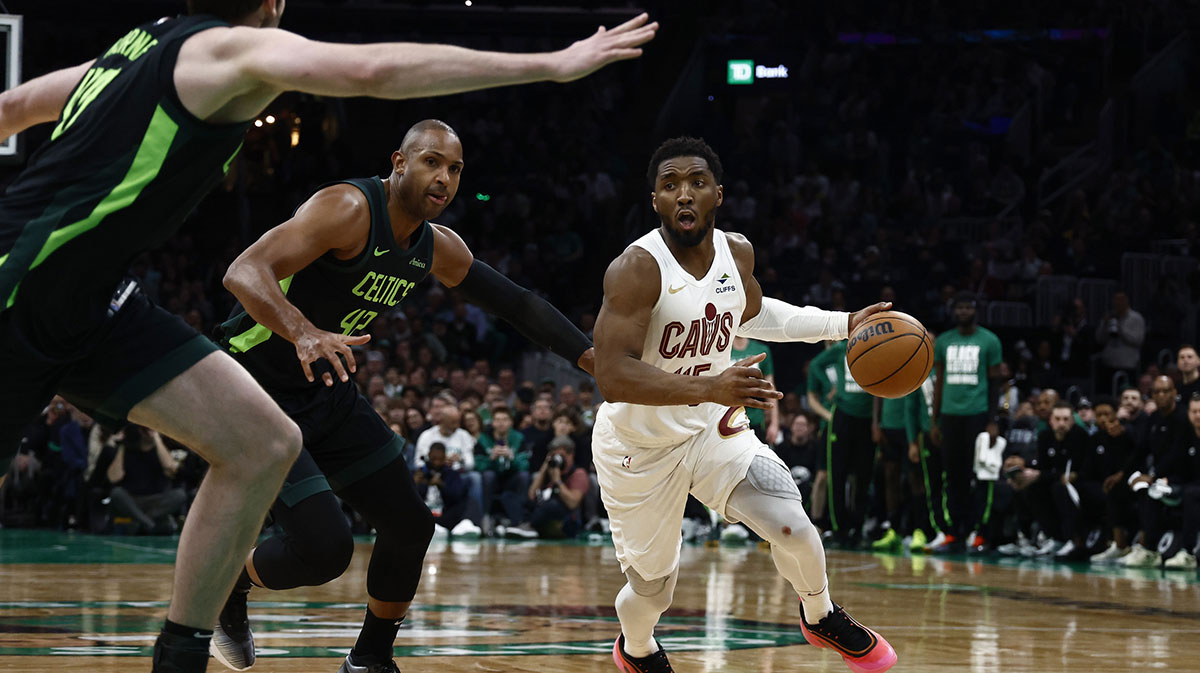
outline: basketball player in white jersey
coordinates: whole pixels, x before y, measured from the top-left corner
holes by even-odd
[[[754,250],[744,236],[714,229],[715,212],[722,198],[720,158],[700,139],[676,138],[661,145],[651,159],[648,176],[653,187],[652,204],[663,224],[628,247],[608,268],[604,281],[604,302],[595,327],[596,379],[605,399],[594,426],[594,458],[619,562],[628,581],[616,598],[616,609],[623,629],[613,648],[614,663],[624,673],[662,673],[674,670],[652,634],[657,621],[670,604],[678,576],[682,513],[689,493],[733,521],[742,521],[769,542],[777,568],[799,594],[802,631],[811,644],[836,650],[856,673],[886,672],[898,659],[891,645],[830,601],[820,536],[803,511],[800,494],[785,464],[750,431],[743,407],[770,408],[781,396],[754,366],[762,354],[731,364],[732,340],[737,335],[768,341],[815,341],[843,339],[864,318],[891,305],[879,303],[853,314],[798,307],[765,297],[753,276]]]

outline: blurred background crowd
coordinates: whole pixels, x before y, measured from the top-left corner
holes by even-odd
[[[795,303],[849,311],[883,298],[939,333],[956,328],[955,305],[970,298],[978,324],[996,334],[1003,348],[988,389],[990,436],[1008,444],[995,471],[945,476],[946,481],[992,482],[988,513],[972,523],[913,522],[907,506],[942,487],[909,480],[924,461],[891,460],[881,431],[868,463],[838,496],[862,525],[839,531],[836,542],[850,546],[921,533],[933,547],[997,549],[1045,555],[1156,548],[1166,528],[1182,541],[1188,499],[1127,483],[1135,470],[1166,488],[1200,481],[1200,472],[1161,473],[1187,464],[1188,410],[1195,383],[1200,276],[1197,216],[1200,199],[1200,106],[1194,39],[1197,11],[1190,2],[909,2],[845,2],[823,7],[760,1],[703,4],[702,11],[683,13],[673,3],[641,2],[665,27],[654,47],[675,67],[648,69],[637,61],[569,85],[540,85],[425,101],[386,102],[285,95],[253,127],[225,183],[207,198],[177,237],[136,262],[132,271],[151,297],[208,335],[229,315],[233,300],[220,283],[229,261],[326,181],[382,173],[405,128],[424,117],[444,119],[462,138],[466,162],[461,189],[440,221],[459,232],[479,258],[549,300],[589,334],[599,307],[602,271],[627,243],[656,224],[643,176],[649,153],[663,137],[701,135],[720,152],[727,173],[717,227],[745,233],[755,245],[764,293]],[[590,425],[600,398],[587,377],[430,279],[372,327],[372,341],[358,352],[358,384],[409,445],[417,482],[446,529],[462,534],[558,537],[603,530],[603,512],[591,468]],[[58,400],[30,432],[0,497],[0,524],[168,534],[179,524],[205,466],[183,447],[134,427],[111,435]],[[478,3],[471,8],[361,0],[291,0],[287,27],[312,37],[339,40],[410,39],[519,50],[562,46],[549,35],[578,34],[634,12],[626,3]],[[821,487],[830,388],[809,367],[820,345],[770,345],[770,374],[787,395],[777,411],[755,419],[762,437],[777,448],[802,482]],[[26,78],[98,54],[130,25],[178,9],[173,2],[144,0],[104,9],[75,7],[81,22],[58,23],[59,1],[50,0],[26,11]],[[1070,407],[1072,468],[1119,424],[1131,441],[1129,460],[1096,467],[1102,503],[1116,496],[1108,478],[1120,471],[1130,496],[1112,509],[1092,508],[1059,456],[1046,463],[1056,404]],[[729,60],[784,67],[788,77],[733,84]],[[1169,447],[1138,423],[1175,413]],[[703,508],[690,507],[690,537],[717,533]],[[942,471],[918,422],[911,442]],[[22,139],[29,153],[50,133],[39,128]],[[1080,521],[1070,510],[1108,511],[1102,521]],[[828,489],[809,500],[824,523]],[[975,445],[940,448],[975,455]],[[20,167],[0,168],[1,185]]]

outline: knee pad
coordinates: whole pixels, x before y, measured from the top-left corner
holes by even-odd
[[[754,488],[765,495],[797,501],[801,501],[801,496],[790,471],[785,466],[762,455],[754,456],[745,480]]]
[[[630,568],[625,574],[630,585],[633,590],[637,595],[649,598],[653,598],[663,594],[670,584],[672,589],[678,570],[674,570],[669,574],[663,577],[648,581],[643,579],[634,569]]]
[[[349,566],[353,555],[354,542],[347,528],[344,534],[324,535],[318,538],[304,540],[296,549],[297,556],[301,559],[309,574],[307,584],[316,585],[323,584],[341,576]]]

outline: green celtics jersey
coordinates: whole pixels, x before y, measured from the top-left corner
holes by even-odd
[[[429,222],[423,222],[409,239],[410,246],[404,249],[394,240],[382,181],[376,177],[342,181],[362,191],[368,201],[371,218],[369,239],[362,252],[352,260],[338,260],[330,252],[295,274],[279,282],[286,297],[319,329],[351,336],[363,333],[377,317],[395,308],[412,289],[429,274],[432,266],[434,232]],[[224,333],[222,343],[257,379],[269,388],[300,388],[321,384],[321,372],[333,370],[324,359],[312,364],[316,382],[309,383],[304,376],[293,345],[253,319],[239,304],[234,309],[232,317],[221,326]]]
[[[755,365],[765,376],[773,376],[774,371],[771,351],[766,344],[748,338],[745,350],[740,350],[734,347],[731,352],[731,360],[735,362],[764,352],[767,356],[759,363]],[[765,412],[761,409],[747,407],[746,412],[748,420],[752,427],[765,428]]]
[[[849,374],[846,359],[847,345],[845,341],[839,341],[819,355],[810,363],[809,376],[810,390],[815,390],[825,401],[829,387],[823,387],[819,379],[824,378],[834,390],[833,404],[839,411],[858,418],[870,419],[873,415],[873,397],[864,391]],[[819,377],[814,381],[814,373]],[[816,388],[811,387],[816,384]]]
[[[1001,344],[997,336],[989,330],[977,326],[972,334],[965,335],[955,328],[937,337],[935,348],[935,363],[945,363],[945,373],[941,401],[940,413],[956,415],[973,415],[986,413],[989,409],[988,396],[988,369],[1001,363],[1002,354]]]
[[[36,335],[43,350],[68,349],[107,313],[111,297],[133,259],[170,238],[201,199],[222,179],[240,146],[248,123],[213,125],[198,119],[181,105],[174,83],[175,64],[182,43],[195,32],[228,24],[206,15],[161,20],[135,28],[101,54],[69,95],[49,139],[0,198],[0,312],[15,308],[38,316],[45,333]]]

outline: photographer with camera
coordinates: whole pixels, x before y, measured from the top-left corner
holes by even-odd
[[[589,485],[588,474],[574,463],[575,443],[569,437],[561,436],[553,439],[547,447],[547,458],[533,478],[528,495],[533,504],[533,511],[529,522],[543,539],[574,538],[581,526],[582,502]]]
[[[476,445],[475,468],[483,475],[484,511],[485,521],[489,521],[495,502],[499,500],[506,520],[505,530],[511,529],[516,537],[537,537],[532,528],[521,527],[525,522],[525,500],[530,480],[529,467],[530,453],[522,448],[523,434],[513,428],[512,412],[505,406],[496,406],[492,411],[492,422],[489,430],[481,434]]]

